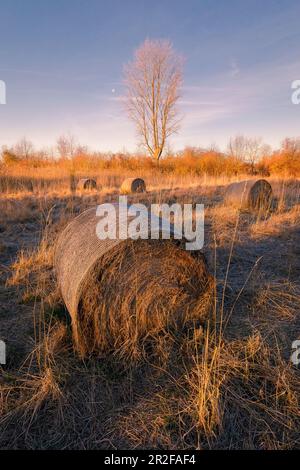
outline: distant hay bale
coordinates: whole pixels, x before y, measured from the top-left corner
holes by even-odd
[[[93,179],[87,178],[83,178],[79,180],[77,184],[77,189],[80,190],[86,190],[97,189],[97,182]]]
[[[128,178],[123,181],[123,182],[120,189],[121,194],[140,193],[142,193],[146,191],[146,187],[145,182],[143,179],[139,178]]]
[[[252,210],[256,210],[260,209],[265,210],[269,209],[272,199],[272,187],[267,181],[263,179],[257,180],[250,180],[238,182],[233,183],[228,186],[225,193],[225,202],[234,205]]]
[[[178,328],[189,321],[204,321],[207,317],[211,300],[213,279],[208,270],[203,253],[186,251],[181,240],[147,240],[143,239],[133,240],[108,239],[100,240],[96,234],[96,224],[100,221],[96,214],[96,207],[83,212],[70,223],[59,236],[55,252],[55,268],[59,287],[64,301],[72,319],[72,328],[75,347],[82,358],[95,352],[100,353],[114,352],[126,358],[140,357],[141,351],[145,350],[145,342],[158,337],[163,332]]]

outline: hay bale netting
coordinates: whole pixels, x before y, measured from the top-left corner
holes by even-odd
[[[228,186],[225,193],[225,202],[234,205],[252,210],[256,210],[261,209],[265,210],[269,209],[271,204],[272,198],[272,188],[268,181],[262,179],[257,180],[250,180],[238,182],[233,183]]]
[[[77,184],[77,189],[80,190],[86,190],[97,189],[97,182],[93,179],[87,178],[83,178],[79,180]]]
[[[120,189],[121,194],[140,193],[142,193],[146,191],[146,187],[145,182],[143,179],[139,178],[128,178],[123,181],[123,182]]]
[[[119,353],[122,357],[139,357],[147,342],[172,328],[176,329],[190,321],[204,322],[209,312],[212,294],[213,278],[209,273],[204,255],[200,252],[185,251],[182,240],[158,240],[148,239],[129,240],[112,239],[100,240],[96,234],[96,224],[100,221],[96,214],[96,209],[92,208],[85,211],[73,220],[58,237],[55,253],[55,267],[59,288],[72,320],[72,328],[75,347],[79,354],[83,357],[95,352],[105,353],[112,351]]]

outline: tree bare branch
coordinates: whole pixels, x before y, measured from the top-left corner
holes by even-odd
[[[179,92],[182,81],[182,58],[174,51],[170,42],[161,40],[147,40],[136,50],[134,60],[125,67],[125,83],[127,91],[126,107],[130,119],[135,123],[141,142],[148,152],[158,161],[161,157],[167,140],[169,136],[178,131],[180,122],[176,105],[180,96]]]

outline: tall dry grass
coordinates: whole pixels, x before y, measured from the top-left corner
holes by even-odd
[[[89,194],[84,196],[50,195],[30,195],[3,198],[1,228],[4,240],[4,250],[1,254],[5,268],[2,274],[8,296],[1,289],[1,297],[9,306],[10,314],[3,318],[8,322],[15,313],[15,319],[6,330],[2,320],[3,330],[9,339],[21,328],[26,344],[22,353],[18,353],[19,342],[11,355],[21,357],[17,363],[13,361],[3,370],[0,387],[1,430],[0,435],[1,448],[146,448],[173,449],[190,448],[281,449],[300,448],[299,423],[300,373],[290,361],[291,343],[300,333],[298,314],[300,304],[299,263],[299,193],[297,184],[272,179],[276,202],[267,214],[243,212],[223,204],[224,187],[209,185],[185,189],[172,189],[135,196],[138,201],[149,203],[153,201],[202,202],[206,205],[205,248],[211,271],[216,279],[213,311],[209,322],[203,326],[194,320],[175,334],[169,331],[161,332],[156,345],[160,361],[153,361],[148,356],[139,362],[121,362],[115,355],[108,355],[105,360],[94,357],[81,361],[74,352],[69,319],[57,290],[52,270],[53,244],[57,235],[73,215],[109,197],[113,200],[114,194]],[[21,207],[26,215],[21,228],[16,224],[15,207]],[[13,230],[18,231],[18,239],[13,242]]]
[[[135,177],[147,178],[147,187],[150,189],[168,187],[182,187],[202,185],[212,185],[227,184],[232,181],[247,179],[252,176],[267,176],[292,178],[298,175],[300,171],[300,165],[297,159],[293,158],[293,169],[289,172],[289,165],[285,165],[285,174],[281,170],[281,166],[271,165],[272,159],[259,161],[255,168],[255,175],[253,175],[253,169],[249,164],[234,157],[216,151],[187,148],[178,155],[168,155],[162,159],[159,165],[149,157],[124,154],[109,155],[95,154],[76,154],[72,159],[64,158],[56,159],[52,157],[42,158],[34,154],[27,158],[17,157],[11,160],[5,158],[0,161],[0,193],[9,193],[29,191],[40,192],[68,192],[73,181],[84,177],[93,178],[103,187],[104,191],[119,189],[124,178]],[[281,157],[276,154],[274,162],[281,158],[288,159],[286,152]],[[298,165],[298,169],[295,173],[295,165]]]

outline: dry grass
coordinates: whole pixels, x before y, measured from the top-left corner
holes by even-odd
[[[110,351],[124,360],[133,362],[145,356],[160,359],[162,342],[175,335],[190,322],[204,322],[208,318],[212,294],[213,283],[202,258],[197,259],[168,241],[154,241],[127,242],[114,254],[109,253],[86,282],[88,286],[82,300],[76,327],[80,350],[85,356],[95,351],[105,352]],[[165,349],[169,348],[165,343]]]
[[[69,318],[56,287],[52,270],[53,240],[73,215],[104,200],[114,200],[117,194],[110,190],[73,197],[67,190],[60,193],[1,195],[1,225],[2,247],[0,255],[2,285],[1,290],[1,338],[8,343],[8,363],[2,370],[0,381],[0,448],[54,449],[136,448],[180,449],[184,448],[287,449],[300,447],[300,371],[290,363],[291,343],[300,337],[299,309],[300,305],[299,202],[298,185],[279,181],[272,181],[277,201],[267,214],[252,213],[225,206],[223,202],[224,184],[201,186],[202,180],[187,189],[174,189],[174,185],[151,186],[148,192],[129,199],[146,203],[168,201],[204,203],[206,207],[205,244],[204,251],[208,258],[211,273],[217,278],[213,311],[209,323],[187,322],[182,329],[161,331],[156,337],[156,360],[147,354],[140,360],[121,361],[119,356],[107,352],[100,360],[97,354],[81,361],[74,350]],[[162,308],[168,314],[168,305]]]
[[[27,166],[18,165],[7,168],[0,165],[0,193],[10,197],[21,194],[34,195],[45,195],[49,196],[62,195],[60,196],[73,194],[76,181],[86,178],[94,179],[99,187],[101,188],[99,192],[105,194],[119,191],[125,179],[137,178],[137,175],[145,180],[147,191],[205,186],[206,187],[214,187],[217,185],[226,185],[234,181],[241,181],[250,178],[247,174],[242,172],[238,175],[222,173],[214,175],[208,174],[204,172],[198,175],[191,171],[179,172],[159,170],[156,166],[148,168],[147,165],[139,165],[132,168],[120,167],[115,169],[105,168],[97,168],[86,166],[84,170],[79,167],[74,175],[73,169],[67,166],[58,163],[52,165],[35,168],[29,165]],[[77,188],[78,195],[83,193]]]

